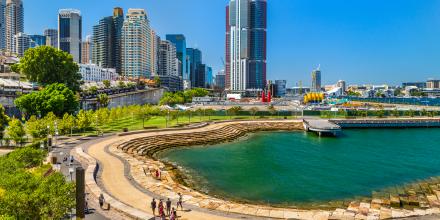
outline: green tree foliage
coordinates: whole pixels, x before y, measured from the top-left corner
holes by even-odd
[[[24,141],[24,137],[26,134],[24,127],[21,121],[17,119],[13,118],[9,123],[7,128],[6,129],[6,136],[11,139],[17,144],[15,145],[21,145]]]
[[[79,73],[79,66],[73,61],[73,57],[69,54],[65,52],[49,46],[41,46],[34,48],[28,49],[20,60],[18,67],[21,73],[25,74],[28,79],[33,82],[36,82],[44,86],[56,83],[63,83],[69,87],[72,91],[79,91],[81,76]]]
[[[78,109],[79,103],[77,98],[72,90],[71,90],[63,84],[57,83],[50,85],[38,92],[34,92],[23,96],[15,100],[15,105],[23,112],[28,115],[39,115],[44,116],[50,112],[53,112],[56,116],[61,116],[65,113],[74,113]]]
[[[56,173],[46,176],[34,171],[43,168],[44,173],[47,168],[40,167],[45,156],[45,151],[35,149],[28,147],[20,149],[18,149],[5,156],[0,158],[0,219],[3,219],[3,216],[12,217],[15,219],[61,219],[75,206],[74,185],[66,182],[64,177],[61,173]]]
[[[72,134],[75,124],[75,120],[76,120],[74,116],[67,113],[66,112],[63,116],[63,117],[60,124],[60,128],[61,134]]]
[[[160,103],[162,105],[171,105],[188,103],[192,102],[192,98],[195,97],[204,97],[208,95],[209,93],[206,89],[200,88],[194,88],[194,89],[183,91],[185,92],[169,92],[165,93],[163,97],[161,98]]]
[[[232,107],[228,109],[227,108],[227,113],[230,117],[232,120],[232,116],[234,116],[238,115],[239,112],[243,110],[242,109],[240,106],[236,106]]]
[[[107,94],[100,94],[97,96],[97,100],[99,107],[100,108],[104,108],[108,107],[108,106],[110,102],[110,100]]]
[[[56,83],[48,86],[39,92],[35,92],[22,96],[15,100],[16,106],[23,112],[28,115],[39,115],[44,116],[50,112],[53,112],[56,116],[61,116],[65,113],[74,113],[78,108],[79,104],[78,100],[73,91],[63,84]]]
[[[92,121],[92,112],[88,111],[80,110],[77,116],[77,124],[78,128],[84,131],[85,130],[90,128],[93,122]]]
[[[1,105],[0,106],[0,139],[3,139],[4,137],[4,131],[10,119],[9,118],[6,114],[5,112],[5,108]]]
[[[251,115],[252,113],[253,118],[255,118],[255,117],[258,112],[259,111],[257,107],[252,107],[250,110]]]
[[[103,85],[104,83],[105,88],[110,88],[111,86],[111,84],[109,80],[103,80]]]
[[[273,105],[269,105],[267,108],[267,109],[272,116],[276,115],[277,114],[277,110]]]

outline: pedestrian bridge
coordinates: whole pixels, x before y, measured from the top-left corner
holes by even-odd
[[[341,127],[338,125],[329,121],[330,120],[320,119],[304,119],[303,122],[304,128],[306,131],[310,131],[315,132],[320,136],[327,135],[335,136],[339,135],[341,131]]]

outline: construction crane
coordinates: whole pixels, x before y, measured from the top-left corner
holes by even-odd
[[[220,57],[221,60],[224,67],[226,66],[225,63],[225,62],[223,58],[224,57]]]

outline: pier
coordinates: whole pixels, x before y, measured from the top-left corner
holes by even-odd
[[[320,136],[327,135],[337,136],[341,131],[341,126],[332,122],[328,120],[320,119],[304,119],[303,122],[304,128],[306,131],[310,131],[315,132]]]

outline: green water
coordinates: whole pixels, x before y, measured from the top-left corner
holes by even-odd
[[[370,129],[366,130],[344,130],[342,136],[337,138],[320,138],[313,134],[308,134],[301,132],[282,132],[253,134],[246,140],[206,147],[182,148],[166,152],[160,157],[183,167],[192,180],[196,182],[199,190],[215,195],[227,198],[274,204],[294,204],[312,202],[323,202],[332,200],[347,199],[359,196],[370,196],[372,191],[405,184],[435,176],[440,176],[440,129]]]

